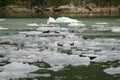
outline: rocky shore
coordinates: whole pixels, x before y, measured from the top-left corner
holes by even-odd
[[[90,6],[84,7],[79,7],[71,6],[73,7],[65,6],[61,6],[57,8],[50,7],[46,8],[36,7],[32,8],[26,7],[21,6],[23,7],[17,6],[4,6],[6,7],[1,7],[0,10],[0,17],[42,17],[47,16],[45,17],[50,16],[54,16],[52,17],[57,16],[63,16],[78,17],[82,17],[97,16],[120,16],[120,8],[118,7],[99,7],[101,8],[95,7],[88,7]]]

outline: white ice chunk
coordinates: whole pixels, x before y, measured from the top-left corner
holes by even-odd
[[[109,61],[120,60],[120,56],[119,52],[109,51],[105,51],[107,50],[103,51],[99,52],[101,53],[96,53],[99,55],[94,59],[91,61],[98,62],[105,62]]]
[[[51,17],[50,16],[47,22],[47,24],[54,23],[57,21],[53,18]]]
[[[67,28],[55,27],[40,27],[35,30],[44,31],[48,31],[46,30],[53,31],[67,31],[68,29]]]
[[[26,64],[15,62],[8,64],[4,66],[3,65],[3,70],[4,71],[0,72],[0,78],[3,79],[17,78],[27,76],[28,73],[31,72],[35,71],[39,69],[37,66],[30,65],[26,63]]]
[[[87,57],[80,57],[77,55],[72,55],[62,54],[64,55],[60,54],[56,54],[51,57],[45,59],[45,62],[49,63],[50,65],[54,67],[55,66],[70,65],[68,64],[73,65],[89,65],[90,63],[90,59]]]
[[[94,24],[101,25],[105,25],[109,23],[106,22],[99,22]]]
[[[48,70],[57,71],[61,70],[65,67],[63,66],[58,66],[51,68],[47,68]]]
[[[59,17],[56,19],[56,23],[67,23],[76,22],[80,22],[76,19],[72,19],[68,17]]]
[[[0,21],[5,21],[7,19],[0,19]]]
[[[112,32],[120,32],[120,27],[113,27],[111,28]]]
[[[96,62],[104,62],[108,61],[108,57],[105,55],[101,55],[99,56],[98,56],[94,59],[91,61]]]
[[[37,26],[35,27],[40,26],[42,25],[35,23],[30,23],[26,25],[29,26]]]
[[[0,30],[7,30],[9,28],[5,28],[0,26]]]
[[[67,25],[69,26],[87,26],[85,24],[78,22],[80,23],[76,22],[71,22],[71,23]]]
[[[120,74],[120,67],[116,67],[116,68],[111,67],[111,68],[104,69],[104,72],[111,75],[118,74]]]
[[[27,31],[23,32],[19,32],[19,34],[28,35],[38,35],[42,33],[43,32],[33,31]]]

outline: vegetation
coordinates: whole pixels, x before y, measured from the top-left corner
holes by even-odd
[[[92,14],[99,16],[100,15],[114,15],[112,16],[116,15],[120,15],[120,0],[0,0],[0,17],[7,17],[5,16],[12,17],[26,17],[41,16],[41,14],[49,16],[59,15],[60,16],[81,16],[79,15],[86,16]]]
[[[36,5],[41,7],[42,5],[42,7],[57,6],[68,4],[72,4],[71,3],[77,6],[83,5],[87,3],[95,3],[93,4],[97,5],[97,7],[112,6],[116,6],[120,5],[120,0],[0,0],[0,7],[4,6],[13,5],[23,6],[27,6],[34,5],[32,6]]]

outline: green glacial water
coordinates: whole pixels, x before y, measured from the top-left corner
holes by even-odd
[[[63,46],[58,47],[54,46],[54,42],[55,42],[59,41],[58,37],[52,36],[53,37],[48,36],[42,37],[30,36],[26,37],[22,35],[19,35],[19,32],[28,31],[26,32],[32,31],[36,31],[36,27],[37,29],[39,27],[31,26],[27,26],[27,24],[32,23],[37,23],[39,24],[47,21],[47,18],[6,18],[5,21],[0,21],[0,26],[9,29],[7,30],[0,29],[0,79],[3,80],[120,80],[120,69],[118,74],[109,74],[104,71],[105,69],[113,67],[116,68],[116,67],[120,67],[120,18],[76,18],[76,19],[81,21],[87,26],[83,27],[79,27],[73,26],[71,27],[67,25],[69,24],[58,24],[62,27],[67,28],[71,31],[75,31],[72,33],[80,39],[78,39],[74,38],[70,40],[78,41],[78,45],[76,44],[78,46],[66,47],[61,47]],[[67,58],[68,60],[70,59],[66,57],[65,61],[62,56],[57,55],[56,58],[53,54],[53,56],[45,56],[49,54],[51,51],[51,54],[55,52],[56,52],[57,49],[57,53],[65,54],[69,54],[68,56],[72,55],[87,54],[93,54],[98,55],[102,57],[102,59],[90,60],[90,64],[88,65],[72,65],[72,63],[68,64],[66,64]],[[10,69],[3,66],[10,64],[15,62],[21,62],[23,63],[18,65],[23,65],[22,68],[12,69]],[[36,66],[40,69],[31,70],[30,68],[30,72],[27,68],[27,64]],[[52,63],[53,65],[55,61],[56,62],[55,66],[59,65],[58,67],[61,68],[57,70],[53,70],[57,67],[54,67],[51,69]],[[82,39],[83,36],[91,37],[91,36],[96,38],[94,39]],[[53,61],[53,63],[46,59],[50,57],[55,57]],[[41,51],[45,51],[46,55],[42,55],[42,53],[45,54]],[[61,65],[57,64],[57,60],[58,61]],[[29,71],[27,72],[23,72],[27,70]],[[65,64],[64,65],[61,63],[65,63]],[[25,63],[26,67],[24,68]],[[111,31],[114,30],[115,28],[115,31]],[[62,61],[60,60],[63,59]]]

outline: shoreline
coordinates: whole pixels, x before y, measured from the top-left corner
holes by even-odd
[[[2,8],[0,8],[0,17],[7,18],[11,17],[15,18],[13,17],[18,18],[23,18],[21,17],[26,18],[32,17],[30,18],[43,17],[50,17],[48,16],[55,17],[60,16],[75,17],[102,17],[100,16],[107,17],[120,17],[120,9],[115,7],[109,8],[106,7],[102,8],[92,8],[91,10],[84,8],[78,8],[66,9],[54,10],[51,8],[45,8],[43,9],[39,8],[35,8],[31,9],[24,7],[9,6]]]

